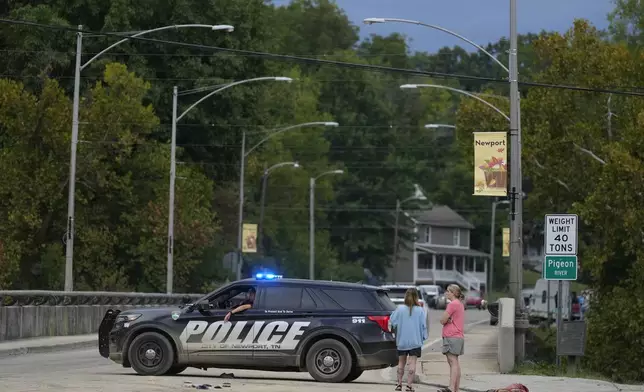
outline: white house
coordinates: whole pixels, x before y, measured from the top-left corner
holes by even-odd
[[[468,290],[486,290],[489,259],[488,254],[470,248],[470,233],[474,226],[453,210],[446,206],[435,206],[430,210],[407,212],[401,215],[401,221],[411,222],[411,229],[408,225],[404,230],[409,234],[401,234],[400,244],[397,261],[393,267],[388,270],[388,281],[401,284],[437,284],[443,286],[453,283],[457,283]]]

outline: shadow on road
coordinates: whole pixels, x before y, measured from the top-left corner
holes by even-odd
[[[228,376],[224,376],[221,374],[209,374],[205,372],[202,374],[193,373],[189,374],[182,374],[171,376],[158,376],[165,379],[172,378],[179,380],[189,379],[197,377],[202,378],[216,379],[233,381],[250,380],[272,381],[289,382],[304,382],[318,384],[322,384],[339,385],[343,384],[352,385],[387,385],[391,384],[383,380],[384,381],[362,381],[358,379],[349,383],[324,383],[308,378],[282,377],[275,377],[244,375],[237,375],[233,377]],[[122,376],[145,377],[134,373],[101,372],[101,374],[107,375]],[[303,372],[302,374],[308,374]]]

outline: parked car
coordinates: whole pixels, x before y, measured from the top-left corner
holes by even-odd
[[[444,293],[444,289],[437,285],[420,285],[419,288],[423,297],[429,308],[437,308],[437,300],[440,295]]]
[[[480,310],[485,307],[485,302],[480,292],[476,290],[471,290],[466,293],[465,298],[465,308],[476,308]]]

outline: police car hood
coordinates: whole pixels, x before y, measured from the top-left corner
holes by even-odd
[[[119,314],[122,315],[141,314],[144,318],[154,317],[160,315],[169,315],[173,313],[171,312],[178,311],[183,311],[178,305],[174,307],[157,307],[139,308],[129,309],[122,312]]]

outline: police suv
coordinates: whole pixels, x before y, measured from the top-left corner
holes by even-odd
[[[144,375],[175,375],[190,367],[201,368],[249,369],[268,371],[307,371],[315,380],[325,382],[349,382],[355,380],[366,370],[396,366],[398,361],[394,336],[389,330],[389,316],[395,307],[384,288],[359,284],[291,279],[282,279],[274,275],[258,274],[255,278],[233,282],[205,296],[195,303],[173,308],[146,308],[123,311],[108,310],[99,329],[99,351],[102,356]],[[242,303],[249,303],[248,292],[255,293],[250,309],[227,316],[230,311]]]

